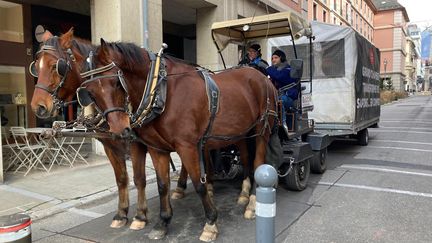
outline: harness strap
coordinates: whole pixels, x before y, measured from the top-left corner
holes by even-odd
[[[198,145],[197,143],[199,155],[200,171],[200,181],[202,184],[206,183],[205,161],[204,160],[204,147],[208,139],[211,132],[215,117],[218,110],[219,105],[219,101],[220,91],[216,83],[210,76],[207,70],[203,69],[199,69],[199,72],[202,76],[205,82],[206,89],[209,102],[209,108],[210,116],[209,123],[203,136],[199,140]]]
[[[109,108],[103,112],[103,117],[107,117],[108,114],[112,112],[118,111],[122,112],[126,112],[125,108],[121,107],[112,107],[114,108]]]
[[[149,96],[151,80],[153,80],[153,76],[155,72],[155,64],[157,59],[155,54],[149,51],[147,51],[151,64],[150,69],[147,75],[146,85],[145,86],[142,98],[141,99],[140,103],[135,113],[131,118],[132,123],[133,122],[132,127],[136,122],[137,124],[137,119],[142,115],[144,110],[146,106],[147,97]]]
[[[90,70],[91,71],[84,72],[80,74],[81,78],[86,78],[91,76],[97,74],[107,71],[111,69],[115,66],[116,66],[114,62],[111,62],[111,63],[105,66],[98,68]],[[83,85],[82,83],[81,87]]]

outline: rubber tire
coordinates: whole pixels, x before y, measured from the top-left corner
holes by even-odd
[[[314,156],[311,160],[310,169],[312,173],[318,174],[322,174],[326,171],[327,167],[326,159],[327,155],[327,148],[325,148],[318,151],[314,151]]]
[[[368,129],[366,128],[358,132],[357,136],[358,144],[362,146],[367,146],[369,141],[369,138]]]
[[[292,171],[286,176],[283,178],[284,182],[284,185],[286,189],[296,191],[301,191],[305,189],[306,188],[310,172],[310,159],[303,161],[293,165]],[[303,167],[304,171],[303,178],[300,178],[300,168]]]

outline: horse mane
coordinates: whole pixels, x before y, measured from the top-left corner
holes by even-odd
[[[122,69],[134,72],[137,68],[142,68],[144,63],[145,63],[145,60],[142,54],[142,48],[133,43],[125,42],[109,42],[111,43],[107,43],[108,47],[116,52],[118,52],[122,55],[124,64],[124,68],[123,66]]]

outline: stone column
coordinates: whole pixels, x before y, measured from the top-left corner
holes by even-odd
[[[90,0],[91,12],[92,42],[98,46],[100,43],[100,37],[110,42],[115,41],[122,41],[135,43],[139,46],[143,46],[144,42],[144,37],[147,36],[148,49],[156,52],[159,50],[162,43],[163,34],[162,29],[162,0]],[[103,146],[97,140],[93,139],[93,151],[98,154],[104,154]],[[147,35],[144,30],[144,19],[147,15]],[[143,1],[148,1],[144,4],[147,8],[146,14],[143,5]]]
[[[91,0],[91,14],[92,36],[92,42],[95,44],[100,44],[100,38],[103,38],[107,41],[121,41],[132,42],[140,46],[143,45],[145,33],[144,34],[143,18],[147,15],[148,43],[149,49],[155,51],[159,49],[162,42],[162,0],[130,0],[126,1],[120,0]],[[143,1],[147,1],[147,13],[143,14]]]

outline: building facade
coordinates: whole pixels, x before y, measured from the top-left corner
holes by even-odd
[[[86,39],[90,39],[95,44],[99,44],[100,38],[110,41],[123,41],[132,42],[157,52],[164,41],[170,47],[165,51],[172,55],[214,70],[222,69],[222,63],[211,37],[210,30],[213,22],[248,17],[289,10],[295,11],[306,17],[307,13],[307,0],[283,0],[273,1],[239,0],[127,0],[72,0],[68,1],[58,0],[47,1],[33,0],[0,0],[0,109],[5,126],[49,126],[50,122],[38,120],[30,109],[30,104],[36,80],[29,74],[27,67],[34,58],[40,43],[36,38],[46,29],[57,35],[67,32],[69,28],[74,27],[76,36]],[[229,66],[237,65],[239,57],[239,50],[237,46],[232,45],[225,49],[223,53]],[[73,119],[77,107],[67,108],[63,115],[57,119]],[[267,48],[262,48],[265,53]]]
[[[408,26],[408,35],[411,39],[413,41],[415,50],[417,57],[414,64],[416,67],[416,75],[415,80],[413,85],[415,85],[416,91],[420,91],[421,89],[421,84],[424,78],[424,67],[421,56],[422,46],[421,30],[417,25],[413,24],[412,24]]]
[[[372,43],[374,39],[373,22],[376,9],[372,1],[368,0],[310,0],[308,3],[308,19],[311,21],[316,21],[339,25],[351,26]]]
[[[417,61],[419,57],[419,54],[416,48],[416,47],[415,43],[411,37],[407,37],[406,46],[406,50],[405,69],[406,79],[405,90],[409,92],[417,91],[417,82],[416,84],[417,76]]]
[[[407,44],[407,22],[409,22],[409,18],[405,8],[396,1],[398,0],[373,0],[374,3],[377,9],[377,12],[374,17],[374,27],[375,29],[374,40],[375,45],[380,49],[381,57],[381,66],[380,71],[381,77],[392,82],[393,88],[397,91],[404,91],[407,84],[407,76],[405,70],[407,54],[406,50]]]

